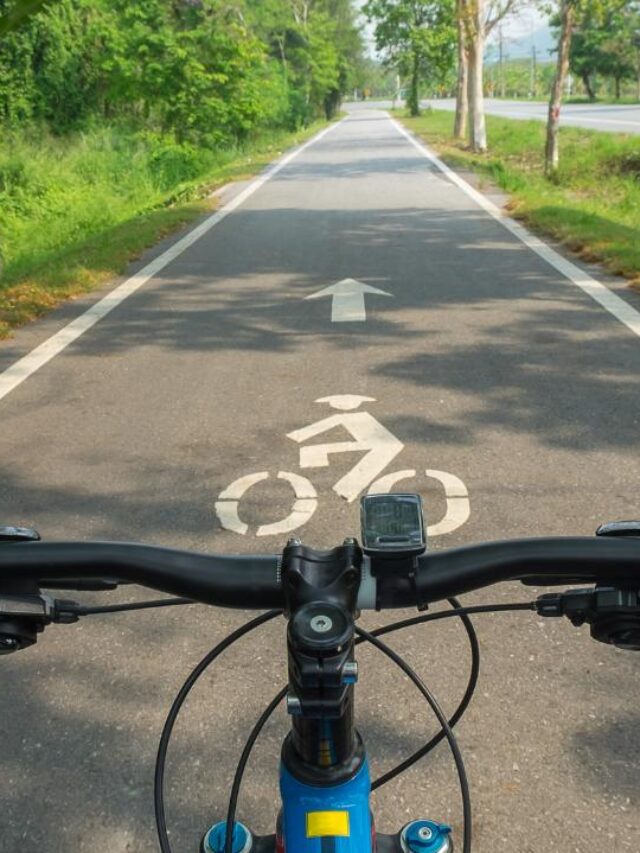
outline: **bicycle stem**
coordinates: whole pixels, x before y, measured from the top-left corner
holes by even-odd
[[[289,618],[287,634],[289,685],[287,708],[291,716],[292,728],[283,746],[282,757],[284,766],[295,778],[310,784],[336,783],[353,777],[364,761],[364,751],[354,723],[354,685],[357,679],[357,667],[354,657],[354,622],[361,571],[362,554],[355,540],[346,540],[343,545],[330,551],[319,551],[303,546],[299,540],[291,539],[283,553],[282,577],[286,598],[286,612]]]

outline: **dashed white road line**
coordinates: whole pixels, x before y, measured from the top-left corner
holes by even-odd
[[[418,151],[434,165],[454,184],[518,239],[571,282],[582,290],[601,306],[632,331],[636,336],[640,337],[640,312],[600,282],[559,254],[548,245],[510,217],[489,199],[472,187],[394,119],[389,117],[391,123]]]
[[[336,122],[288,154],[268,169],[235,197],[144,267],[139,272],[122,283],[72,321],[25,356],[0,373],[0,401],[8,394],[76,340],[135,292],[242,204],[295,158],[343,122]]]

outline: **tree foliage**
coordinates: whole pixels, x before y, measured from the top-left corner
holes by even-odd
[[[362,45],[351,0],[134,0],[55,0],[42,9],[40,0],[0,0],[0,31],[6,31],[0,42],[0,122],[7,126],[41,122],[58,134],[86,127],[101,120],[120,121],[152,131],[174,134],[179,143],[191,139],[214,145],[241,140],[260,126],[298,127],[324,111],[329,117],[335,112],[362,58]]]
[[[397,68],[399,73],[410,81],[408,102],[412,115],[419,114],[420,84],[424,82],[441,82],[452,69],[455,59],[456,34],[454,0],[369,0],[362,10],[375,25],[376,48],[383,53],[386,63]]]
[[[635,78],[638,72],[638,52],[637,39],[640,34],[640,7],[637,3],[626,0],[599,0],[599,2],[583,2],[578,8],[576,26],[571,45],[570,62],[571,71],[581,79],[590,98],[595,101],[597,90],[597,76],[608,77],[615,81],[616,95],[620,97],[620,85],[623,80]]]

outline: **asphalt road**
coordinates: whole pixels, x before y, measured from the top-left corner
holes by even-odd
[[[277,472],[303,474],[317,490],[317,509],[299,533],[309,543],[327,547],[358,530],[358,508],[332,490],[362,457],[362,452],[329,453],[329,466],[301,469],[300,445],[349,442],[365,421],[394,435],[398,453],[383,471],[416,470],[399,487],[423,492],[432,531],[446,515],[443,485],[425,469],[456,475],[468,488],[471,517],[454,531],[431,537],[435,549],[488,539],[545,534],[591,534],[600,521],[640,516],[640,342],[636,335],[512,235],[425,159],[382,113],[364,107],[310,146],[110,314],[0,401],[0,519],[37,526],[45,538],[132,539],[210,551],[276,552],[287,534],[256,536],[257,526],[277,522],[291,511],[291,487]],[[3,659],[0,698],[0,850],[4,853],[86,853],[155,850],[151,784],[156,747],[166,712],[186,673],[243,615],[196,606],[167,611],[88,617],[79,625],[50,627],[35,649]],[[459,731],[474,796],[477,853],[591,853],[595,850],[636,853],[640,848],[640,688],[637,657],[591,642],[587,631],[524,614],[477,617],[484,660],[479,691]],[[231,775],[251,724],[285,676],[284,623],[275,623],[226,658],[221,668],[206,676],[189,701],[170,754],[168,815],[175,853],[196,853],[202,830],[224,813]],[[435,727],[406,681],[371,651],[362,651],[357,713],[377,773],[424,741]],[[460,805],[452,762],[445,747],[375,795],[378,829],[394,831],[410,817],[427,816],[452,821],[459,839]],[[407,630],[393,643],[414,662],[449,711],[464,689],[469,663],[461,627],[440,623],[436,627]],[[287,718],[282,712],[268,727],[249,766],[239,814],[259,831],[271,831],[277,806],[276,761]],[[390,293],[366,295],[366,321],[331,322],[331,298],[305,298],[348,277]],[[64,308],[0,346],[1,371],[87,308],[94,297]],[[246,534],[223,530],[213,505],[232,481],[258,471],[272,474],[249,490],[240,505]],[[514,584],[466,597],[470,602],[524,600],[533,593]],[[347,400],[317,401],[339,394],[373,398],[346,412]],[[286,436],[333,415],[338,419],[310,430],[318,436]],[[146,593],[123,589],[107,599],[126,600]],[[620,285],[618,292],[637,310],[640,300]],[[375,613],[364,620],[370,626],[387,620]]]
[[[595,130],[636,134],[640,133],[640,105],[574,104],[563,104],[561,112],[561,124]],[[530,119],[547,120],[547,104],[524,101],[516,101],[487,98],[485,102],[486,113],[517,119]],[[434,99],[426,102],[439,109],[455,111],[455,99]]]

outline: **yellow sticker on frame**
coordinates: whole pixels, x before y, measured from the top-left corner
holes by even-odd
[[[319,811],[306,813],[306,834],[307,838],[318,837],[336,836],[341,837],[348,837],[350,834],[349,811]]]

